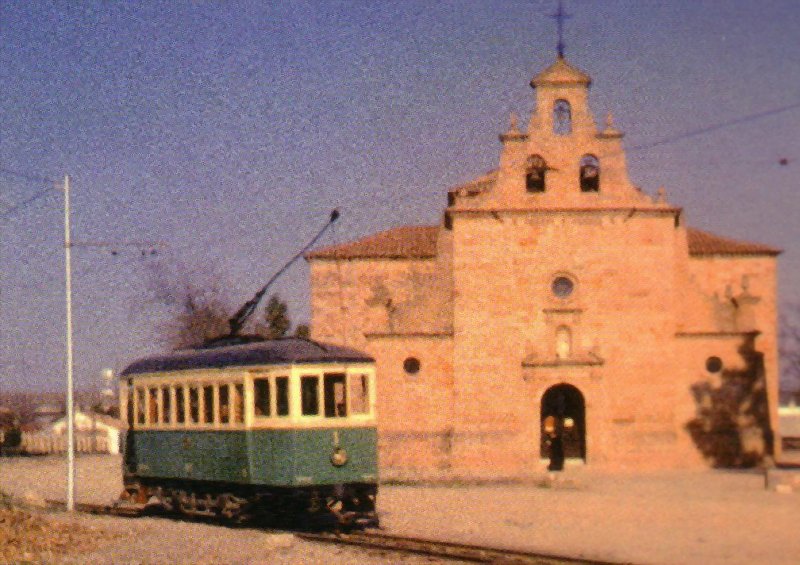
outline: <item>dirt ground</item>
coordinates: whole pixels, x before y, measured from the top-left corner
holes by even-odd
[[[800,563],[800,494],[781,494],[765,490],[763,474],[758,472],[678,471],[632,474],[571,467],[554,482],[543,480],[535,484],[467,486],[382,486],[379,495],[379,511],[384,529],[395,533],[517,548],[621,562],[690,564],[737,563]],[[97,532],[98,546],[83,553],[59,555],[44,562],[56,563],[397,563],[398,556],[318,545],[283,534],[158,518],[131,519],[82,516],[55,513],[46,515],[49,520],[72,522]],[[63,458],[0,458],[0,489],[13,496],[35,502],[42,499],[64,499],[66,465]],[[84,502],[110,502],[121,490],[119,456],[82,456],[77,459],[77,500]],[[404,563],[431,563],[423,558],[410,558]]]

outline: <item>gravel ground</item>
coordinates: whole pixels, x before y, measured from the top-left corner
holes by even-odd
[[[379,495],[379,514],[387,532],[625,562],[690,564],[739,563],[800,564],[800,495],[765,491],[763,475],[756,472],[678,471],[632,474],[573,467],[552,482],[544,478],[539,484],[471,486],[382,486]],[[398,556],[303,542],[287,534],[155,518],[132,519],[80,516],[81,525],[111,531],[111,539],[92,553],[52,561],[58,563],[398,563]],[[0,459],[0,489],[16,497],[64,499],[64,459],[48,458]],[[121,488],[118,456],[83,456],[78,458],[77,500],[102,503],[115,499]],[[431,563],[416,556],[403,563]],[[64,513],[53,513],[51,519],[70,520]]]

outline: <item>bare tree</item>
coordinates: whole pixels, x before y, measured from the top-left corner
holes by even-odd
[[[197,346],[208,340],[227,334],[229,328],[228,321],[234,311],[224,289],[227,285],[222,284],[223,279],[213,265],[201,272],[183,267],[169,267],[162,263],[155,263],[151,268],[149,286],[152,302],[164,307],[166,320],[161,329],[162,338],[168,347],[175,349]]]
[[[229,321],[236,311],[224,290],[228,285],[223,284],[224,279],[214,267],[199,272],[188,269],[171,269],[157,262],[151,269],[149,287],[154,302],[165,308],[167,321],[162,328],[162,337],[167,346],[174,349],[195,347],[209,340],[227,335],[230,330]],[[268,339],[280,338],[287,335],[292,325],[288,312],[288,305],[277,295],[271,295],[265,307],[263,321],[254,324],[252,332]],[[308,326],[301,324],[295,328],[295,336],[309,337]]]
[[[786,377],[785,382],[791,382],[794,389],[800,389],[800,304],[795,303],[787,306],[781,315],[780,326],[780,350],[781,364],[784,376]]]

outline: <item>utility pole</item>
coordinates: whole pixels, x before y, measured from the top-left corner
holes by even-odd
[[[71,261],[71,249],[72,245],[70,219],[70,198],[69,175],[64,176],[64,221],[65,233],[64,237],[65,257],[65,283],[66,305],[66,357],[67,391],[67,460],[68,465],[66,503],[67,511],[74,512],[75,476],[74,416],[73,380],[72,314]]]

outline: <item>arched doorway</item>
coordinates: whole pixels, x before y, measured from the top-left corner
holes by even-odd
[[[565,458],[578,458],[586,460],[586,444],[585,403],[582,393],[574,386],[567,384],[560,384],[551,387],[545,391],[541,401],[540,426],[540,453],[542,458],[550,458],[549,446],[547,440],[548,434],[545,428],[554,429],[562,438]]]

